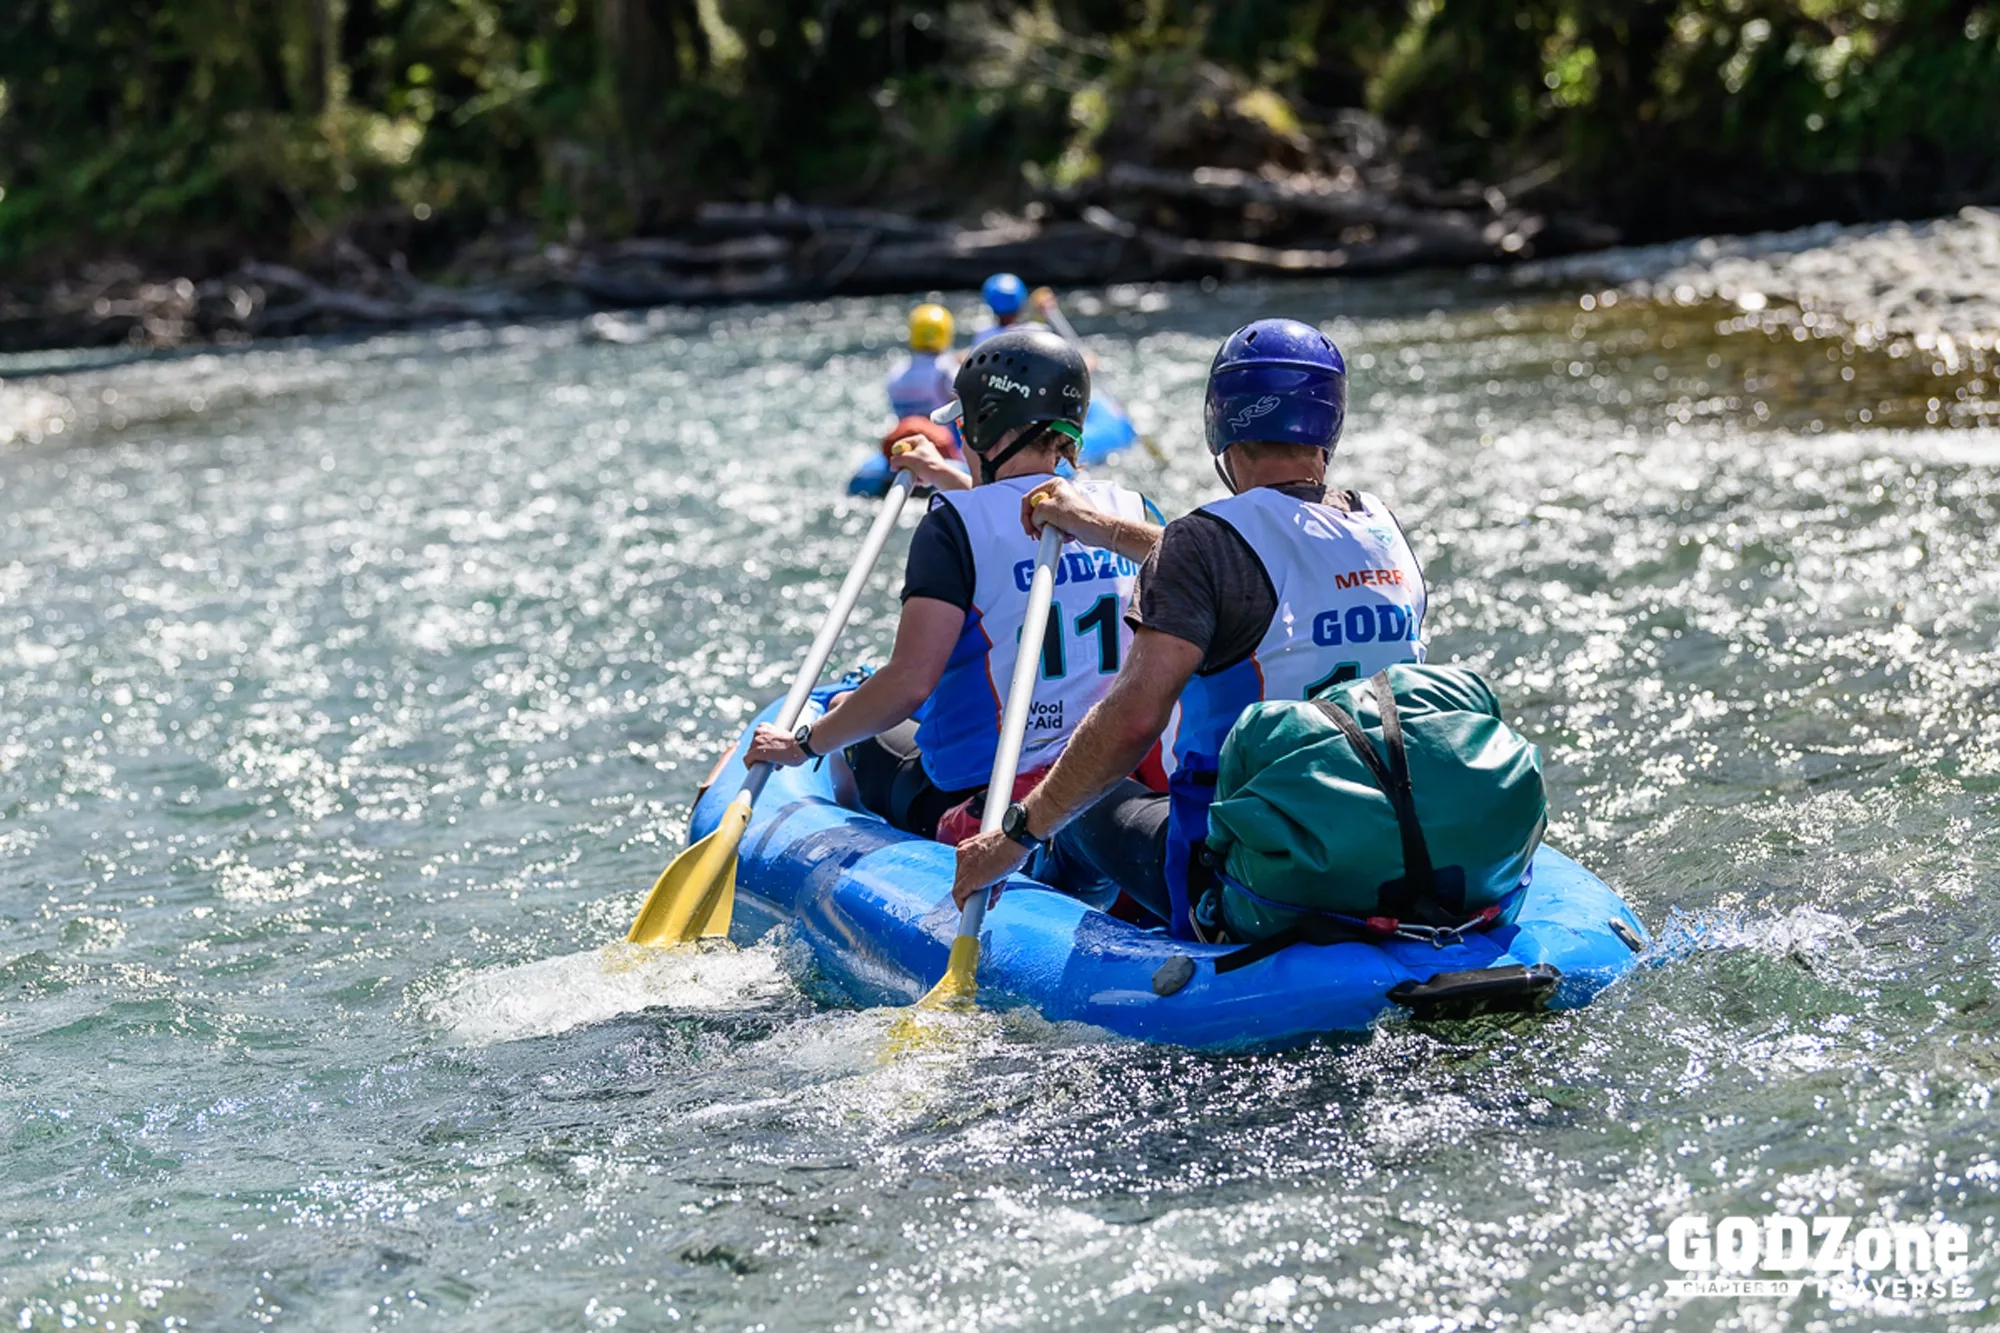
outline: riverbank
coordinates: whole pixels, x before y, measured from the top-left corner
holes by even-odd
[[[746,204],[705,204],[675,233],[607,241],[544,242],[529,233],[487,235],[462,248],[428,280],[411,272],[400,250],[383,259],[342,238],[295,265],[249,259],[215,270],[176,273],[129,262],[100,263],[39,286],[0,287],[0,352],[119,345],[155,347],[445,323],[572,316],[599,310],[973,289],[993,271],[1018,271],[1036,283],[1076,286],[1277,276],[1375,275],[1424,268],[1512,262],[1613,243],[1618,232],[1582,216],[1522,206],[1499,186],[1440,192],[1411,179],[1347,161],[1310,171],[1118,167],[1084,187],[1047,193],[1016,213],[990,211],[974,223],[938,222],[895,212]]]
[[[594,312],[785,299],[788,293],[822,295],[972,289],[987,272],[1009,267],[1064,286],[1085,287],[1161,279],[1377,276],[1418,267],[1468,266],[1471,280],[1494,284],[1496,302],[1542,291],[1594,305],[1624,299],[1681,307],[1715,306],[1731,327],[1838,337],[1865,349],[1924,352],[1939,375],[1985,374],[2000,343],[2000,212],[1972,207],[1936,220],[1701,238],[1667,244],[1559,252],[1593,238],[1571,219],[1557,224],[1501,209],[1472,236],[1473,213],[1443,209],[1406,232],[1323,251],[1208,242],[1171,245],[1134,227],[1124,236],[1109,209],[1085,203],[1093,218],[997,218],[981,229],[929,224],[888,214],[799,209],[712,208],[703,212],[700,239],[561,245],[483,242],[442,281],[426,282],[348,246],[324,279],[288,266],[254,263],[200,282],[113,269],[45,291],[39,307],[20,297],[0,305],[0,350],[242,343],[256,338],[466,322],[580,318]],[[76,420],[62,399],[18,382],[0,439],[34,438]],[[627,324],[613,318],[597,322],[604,338],[620,341]],[[1484,231],[1503,219],[1516,228],[1487,242]],[[1247,186],[1209,176],[1207,185],[1240,191]],[[1528,237],[1512,255],[1504,247],[1516,236]]]

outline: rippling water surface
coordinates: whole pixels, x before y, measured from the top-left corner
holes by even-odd
[[[1219,336],[1272,307],[1327,322],[1354,366],[1354,404],[1337,474],[1392,499],[1432,575],[1435,655],[1484,670],[1548,758],[1558,842],[1626,893],[1660,936],[1652,964],[1580,1014],[1431,1031],[1390,1023],[1366,1039],[1233,1059],[1138,1047],[1012,1013],[908,1059],[881,1059],[889,1015],[818,1006],[774,939],[740,951],[661,959],[610,948],[678,839],[700,776],[800,654],[870,514],[840,486],[881,419],[879,381],[899,306],[866,301],[136,359],[81,357],[0,364],[0,737],[0,1308],[21,1327],[946,1328],[1924,1328],[1984,1324],[2000,1263],[2000,1048],[2000,454],[1991,366],[1900,354],[1715,306],[1602,305],[1419,283],[1112,294],[1079,322],[1171,462],[1136,456],[1114,468],[1177,514],[1217,493],[1198,439],[1200,380]],[[1973,1232],[1973,1296],[1943,1302],[1683,1301],[1658,1237],[1674,1217],[1777,1210],[1958,1221]],[[841,667],[885,654],[895,605],[885,570],[835,657]]]

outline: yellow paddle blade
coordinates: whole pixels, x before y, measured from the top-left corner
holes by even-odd
[[[626,937],[629,943],[658,946],[684,945],[700,937],[726,935],[732,917],[738,847],[752,815],[747,792],[731,802],[716,830],[679,854],[661,874]]]
[[[884,1064],[914,1054],[947,1050],[964,1035],[955,1021],[932,1018],[933,1013],[969,1014],[975,1012],[976,974],[980,950],[977,936],[954,938],[944,978],[912,1008],[902,1010],[889,1027],[887,1047],[881,1057]]]
[[[934,1010],[970,1007],[975,999],[977,988],[976,975],[980,952],[980,942],[977,936],[964,936],[953,939],[947,967],[942,979],[918,1003],[917,1008]]]

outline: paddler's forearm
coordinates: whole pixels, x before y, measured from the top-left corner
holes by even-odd
[[[1108,697],[1090,710],[1049,773],[1023,801],[1030,831],[1046,839],[1095,802],[1135,768],[1144,757],[1158,731],[1146,732],[1143,720],[1136,722],[1119,714]]]
[[[929,695],[929,688],[918,689],[900,674],[885,668],[868,678],[846,695],[812,726],[811,746],[815,754],[826,755],[893,727],[909,718]]]
[[[1108,551],[1136,562],[1142,562],[1161,538],[1163,529],[1146,521],[1127,519],[1092,509],[1086,514],[1061,514],[1051,520],[1065,534],[1091,546]]]
[[[1113,518],[1102,547],[1135,562],[1143,562],[1160,540],[1164,529],[1147,521]]]
[[[1086,715],[1050,773],[1024,801],[1030,831],[1045,839],[1083,811],[1135,769],[1172,717],[1178,697],[1202,659],[1202,650],[1187,640],[1142,627],[1136,631],[1125,664],[1106,696]]]

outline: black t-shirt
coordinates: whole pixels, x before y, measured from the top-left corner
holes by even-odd
[[[1202,649],[1203,657],[1196,674],[1208,675],[1238,663],[1256,651],[1277,611],[1277,597],[1264,565],[1241,535],[1219,518],[1197,509],[1167,525],[1162,538],[1141,566],[1134,598],[1125,616],[1129,625],[1170,634]],[[1359,495],[1351,491],[1328,494],[1322,485],[1304,484],[1273,488],[1292,498],[1360,511]]]
[[[946,602],[966,612],[972,608],[975,583],[975,572],[969,537],[961,517],[951,505],[935,500],[913,534],[907,556],[902,601],[918,596]]]

